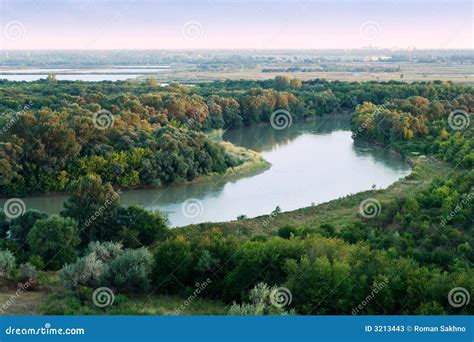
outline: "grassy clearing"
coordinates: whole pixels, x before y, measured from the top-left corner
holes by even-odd
[[[3,312],[0,311],[0,315],[122,315],[176,315],[178,309],[180,315],[224,315],[228,313],[229,307],[222,302],[209,300],[198,297],[188,301],[184,298],[177,296],[153,295],[116,295],[112,305],[102,308],[95,306],[92,300],[93,289],[89,289],[75,293],[66,290],[61,284],[58,272],[40,272],[39,277],[40,286],[35,290],[23,292],[19,292],[14,288],[2,288],[0,292],[0,302],[3,307]]]
[[[214,173],[206,176],[200,177],[196,180],[198,182],[207,181],[216,179],[223,180],[237,176],[252,175],[263,171],[269,168],[272,165],[264,159],[258,152],[238,146],[226,141],[222,141],[223,130],[213,130],[206,135],[213,141],[217,142],[225,148],[226,152],[242,162],[241,164],[235,167],[227,169],[224,174],[218,174]]]
[[[70,292],[58,292],[45,297],[39,309],[39,313],[50,315],[179,315],[224,315],[228,313],[229,307],[220,302],[197,298],[189,302],[185,302],[186,298],[182,298],[177,296],[158,296],[134,295],[128,296],[116,295],[112,304],[103,308],[95,306],[92,300],[92,296],[89,292],[88,295],[82,294],[77,295]]]

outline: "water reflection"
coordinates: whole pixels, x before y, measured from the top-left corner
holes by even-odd
[[[350,116],[343,116],[333,117],[329,116],[315,120],[311,120],[304,122],[296,122],[286,129],[280,130],[273,129],[271,126],[265,125],[254,126],[243,129],[234,129],[226,131],[223,137],[226,140],[230,141],[239,146],[242,146],[259,152],[271,150],[282,144],[287,144],[302,134],[324,134],[339,130],[350,131]]]
[[[324,202],[349,194],[369,189],[375,184],[378,188],[387,186],[410,172],[409,166],[398,156],[385,149],[362,143],[354,144],[351,135],[348,118],[330,118],[324,120],[296,123],[287,129],[279,131],[269,126],[261,126],[227,131],[223,137],[237,145],[260,151],[263,157],[272,164],[271,168],[259,174],[218,179],[214,181],[169,187],[164,189],[150,189],[126,191],[121,195],[122,205],[139,205],[151,210],[160,210],[167,214],[172,226],[181,226],[192,223],[233,220],[241,214],[251,217],[270,213],[277,206],[286,211]],[[27,206],[51,213],[58,213],[66,197],[53,196],[44,198],[31,198],[26,200]],[[187,217],[183,214],[182,203],[190,198],[201,200],[203,211],[198,217]]]

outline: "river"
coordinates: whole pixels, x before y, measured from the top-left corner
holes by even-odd
[[[324,202],[347,195],[370,189],[374,185],[378,188],[385,188],[400,178],[409,174],[411,170],[408,164],[400,157],[385,149],[364,143],[354,143],[351,134],[348,119],[332,118],[294,124],[283,130],[276,130],[269,126],[258,126],[226,131],[223,138],[235,144],[259,151],[266,160],[273,165],[268,169],[255,175],[228,177],[217,180],[158,189],[131,190],[122,192],[121,201],[123,205],[139,205],[151,210],[159,209],[168,216],[171,226],[181,226],[193,223],[234,220],[240,215],[252,217],[271,213],[278,205],[284,212]],[[28,209],[34,208],[52,214],[60,211],[66,196],[48,196],[24,199]]]

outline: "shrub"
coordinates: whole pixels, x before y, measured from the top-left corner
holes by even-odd
[[[177,238],[160,243],[157,248],[154,254],[154,265],[152,277],[155,284],[160,286],[160,291],[167,293],[178,293],[181,289],[180,283],[185,285],[194,284],[194,274],[195,262],[193,253],[190,242],[180,235]],[[168,276],[173,273],[173,277]]]
[[[87,253],[91,254],[91,253],[96,255],[97,259],[102,260],[100,261],[106,262],[110,261],[120,256],[123,252],[123,248],[122,244],[113,242],[91,242],[88,247]]]
[[[108,263],[123,254],[122,244],[111,242],[91,242],[89,245],[85,256],[77,260],[74,264],[70,264],[63,267],[60,273],[61,278],[66,287],[72,289],[76,289],[80,287],[89,287],[93,288],[101,286],[104,282],[104,278],[106,273]]]
[[[38,255],[33,255],[29,257],[28,262],[32,265],[38,270],[42,270],[45,267],[44,262],[42,257]]]
[[[276,298],[271,298],[278,295],[278,290],[276,286],[270,287],[264,283],[258,283],[250,292],[249,297],[252,303],[233,304],[229,311],[229,315],[237,315],[241,316],[246,315],[291,315],[295,314],[294,310],[286,311],[282,306],[273,304],[272,301],[276,301]]]
[[[113,287],[122,292],[131,292],[148,288],[149,284],[149,277],[152,267],[152,255],[146,248],[122,250],[122,245],[118,243],[108,242],[101,243],[95,242],[89,244],[86,255],[78,259],[75,263],[66,265],[61,269],[60,274],[61,279],[65,287],[74,290],[78,290],[85,287],[92,288],[103,286]]]
[[[18,271],[17,278],[18,280],[26,290],[32,290],[37,287],[38,283],[38,272],[34,266],[30,263],[24,263],[19,266]]]
[[[16,261],[14,256],[10,251],[4,250],[0,252],[0,281],[12,280],[16,266]]]
[[[284,226],[279,228],[278,231],[278,236],[285,239],[290,239],[290,237],[298,235],[297,234],[297,229],[294,227],[287,225]]]
[[[103,285],[105,281],[105,276],[107,268],[107,264],[121,255],[123,252],[121,244],[112,242],[91,242],[89,245],[85,256],[79,259],[74,264],[65,265],[60,272],[60,276],[64,285],[68,288],[76,290],[81,287],[89,287],[94,288]]]
[[[149,278],[153,263],[153,258],[150,252],[145,248],[139,248],[141,249],[130,250],[126,250],[121,256],[110,262],[108,267],[106,276],[108,283],[119,291],[126,292],[134,292],[138,290],[146,290],[149,286]]]
[[[96,254],[92,253],[77,260],[76,263],[66,265],[61,269],[60,274],[61,279],[65,287],[72,289],[76,289],[82,286],[91,287],[97,287],[101,285],[105,273],[106,265],[103,261],[98,258]]]

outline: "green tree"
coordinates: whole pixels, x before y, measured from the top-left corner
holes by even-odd
[[[11,239],[18,243],[22,248],[26,248],[27,238],[28,234],[37,220],[46,219],[48,216],[44,213],[42,213],[36,210],[27,210],[24,214],[16,218],[11,221],[10,231],[11,235],[10,234]]]
[[[8,220],[4,212],[2,211],[0,211],[0,239],[5,239],[10,228],[10,225]]]
[[[76,248],[80,242],[77,229],[77,224],[72,218],[62,218],[56,215],[54,215],[49,218],[36,221],[32,229],[28,234],[27,239],[29,245],[33,253],[42,257],[48,269],[57,270],[61,268],[66,263],[74,261],[76,257]]]
[[[136,206],[118,209],[117,219],[118,223],[121,226],[120,237],[126,248],[127,247],[138,247],[151,245],[157,241],[165,239],[168,235],[169,231],[167,227],[167,219],[159,212],[151,212]]]
[[[117,238],[119,228],[117,225],[117,215],[120,204],[119,199],[119,194],[115,191],[110,183],[103,184],[102,179],[96,175],[89,175],[79,179],[71,184],[70,189],[70,196],[64,205],[64,209],[61,213],[62,216],[74,218],[78,223],[82,245],[86,245],[91,241],[111,241]]]

